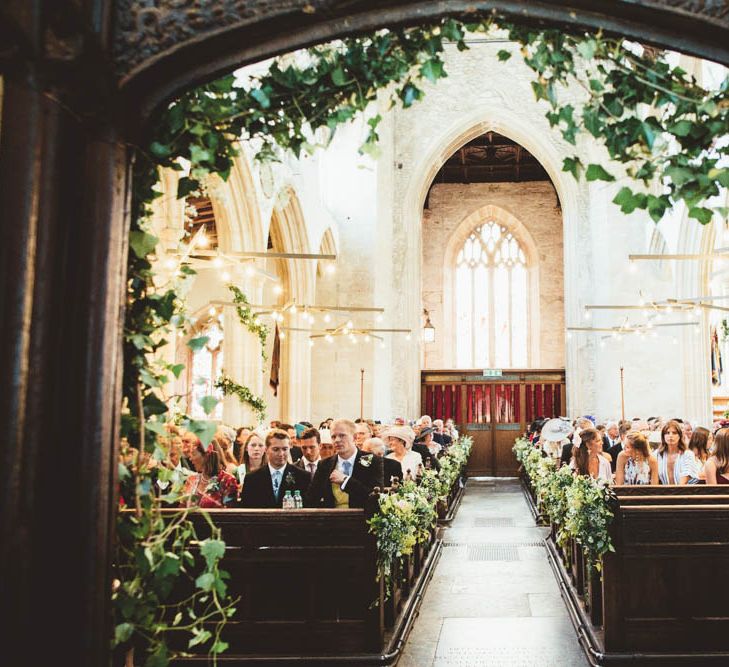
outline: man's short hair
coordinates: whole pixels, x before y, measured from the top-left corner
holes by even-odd
[[[618,429],[619,431],[619,437],[622,438],[629,432],[631,431],[632,427],[631,423],[625,422],[621,423]]]
[[[265,445],[267,449],[271,445],[273,440],[290,440],[290,437],[286,431],[281,429],[272,429],[266,434],[265,441]]]
[[[279,431],[280,430],[287,431],[291,429],[296,429],[293,425],[282,423],[281,422],[278,426]]]
[[[332,432],[337,425],[344,425],[350,434],[350,435],[354,435],[356,428],[356,424],[352,421],[348,419],[344,418],[335,419],[331,425]]]
[[[319,430],[314,428],[308,428],[302,432],[298,440],[307,440],[311,438],[316,438],[317,444],[321,444],[321,436]]]

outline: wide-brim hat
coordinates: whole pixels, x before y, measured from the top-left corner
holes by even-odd
[[[416,439],[416,442],[422,441],[426,436],[430,434],[435,433],[436,430],[435,427],[430,426],[432,427],[428,427],[421,429]]]
[[[408,426],[391,426],[381,435],[384,437],[395,437],[405,442],[408,447],[411,447],[415,438],[415,434],[412,428]]]
[[[568,437],[573,430],[572,424],[569,420],[560,418],[553,418],[544,423],[541,429],[541,438],[546,441],[553,442],[558,442]]]

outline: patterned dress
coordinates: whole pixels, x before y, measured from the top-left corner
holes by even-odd
[[[203,478],[201,473],[194,473],[187,478],[183,489],[183,495],[186,496],[186,506],[198,506],[202,508],[220,508],[225,507],[235,502],[238,492],[238,485],[234,477],[224,470],[220,470],[217,476],[207,479]]]

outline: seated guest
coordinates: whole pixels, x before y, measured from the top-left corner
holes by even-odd
[[[184,497],[182,503],[187,506],[198,506],[202,508],[220,508],[230,506],[236,499],[238,492],[238,485],[234,477],[225,471],[223,460],[223,453],[213,440],[205,449],[199,439],[191,451],[191,458],[196,472],[189,475],[185,481],[182,493]]]
[[[712,436],[708,429],[701,427],[697,427],[693,432],[687,448],[694,454],[694,464],[689,477],[688,484],[706,484],[705,465],[710,455],[709,450],[712,440]]]
[[[303,497],[311,481],[311,475],[305,471],[288,462],[290,445],[290,439],[288,433],[280,429],[274,429],[267,434],[265,440],[267,464],[255,471],[245,475],[239,506],[245,508],[273,509],[282,507],[283,500],[286,491],[290,491],[292,496],[298,490]]]
[[[705,465],[706,485],[729,485],[729,428],[721,428],[714,436],[714,449],[713,453],[708,459]]]
[[[365,440],[361,448],[363,452],[372,453],[379,457],[383,458],[384,478],[384,485],[387,487],[392,486],[393,481],[396,479],[400,481],[403,479],[403,473],[401,465],[397,460],[385,457],[386,451],[386,446],[383,440],[378,437],[373,437]]]
[[[606,437],[603,441],[603,448],[611,457],[611,468],[615,474],[617,467],[617,458],[623,450],[625,446],[627,436],[631,429],[630,423],[624,423],[619,426],[616,425],[618,436],[617,442],[614,441],[611,434],[613,423],[610,423],[607,430]],[[605,439],[614,444],[607,448],[605,446]]]
[[[335,455],[336,452],[331,437],[331,431],[327,428],[319,430],[320,436],[320,458],[325,459]]]
[[[355,423],[346,419],[337,419],[332,423],[331,435],[337,455],[321,460],[305,498],[305,507],[346,508],[363,508],[368,497],[375,487],[383,488],[383,467],[382,460],[375,456],[358,450],[354,443]]]
[[[183,431],[181,435],[182,445],[182,455],[180,463],[185,468],[194,472],[194,467],[192,463],[191,456],[192,450],[199,439],[192,431]]]
[[[320,452],[320,445],[321,437],[319,431],[314,428],[307,428],[301,435],[298,441],[298,444],[302,451],[302,457],[294,465],[308,472],[313,477],[321,459]]]
[[[591,477],[594,479],[602,479],[608,482],[612,482],[612,475],[610,464],[606,458],[602,456],[602,441],[599,437],[597,430],[593,428],[586,428],[580,432],[580,444],[573,447],[573,461],[571,465],[577,474]]]
[[[603,437],[603,450],[609,453],[611,448],[621,444],[621,441],[618,423],[611,421],[605,425],[605,433]],[[619,453],[619,450],[616,455]]]
[[[688,449],[683,437],[682,425],[675,420],[671,420],[666,423],[661,431],[661,442],[656,453],[656,457],[658,461],[658,471],[660,483],[666,485],[684,485],[688,483],[691,473],[695,468],[694,454]]]
[[[412,451],[420,454],[425,467],[429,467],[436,470],[440,470],[440,465],[437,458],[442,446],[433,440],[435,429],[433,426],[422,428],[419,436],[412,446]]]
[[[691,423],[685,420],[682,424],[682,430],[683,440],[687,446],[687,448],[693,434],[693,427]]]
[[[301,449],[295,444],[296,440],[296,428],[290,424],[280,423],[279,429],[284,431],[289,435],[290,447],[289,454],[291,458],[291,462],[296,462],[302,457]]]
[[[433,440],[439,444],[446,450],[452,443],[452,437],[446,432],[444,423],[442,419],[437,419],[432,422],[435,429],[433,436]]]
[[[242,454],[237,470],[237,477],[242,485],[245,475],[258,469],[266,464],[265,451],[265,445],[258,433],[253,432],[248,437],[241,450]]]
[[[616,467],[616,485],[637,485],[658,484],[658,465],[656,459],[652,456],[648,441],[644,434],[637,432],[632,432],[627,435],[623,449],[617,456]]]
[[[387,455],[387,458],[393,459],[400,463],[402,470],[404,479],[416,479],[419,467],[423,464],[421,453],[410,450],[414,439],[414,432],[409,426],[393,426],[384,433],[392,453]]]
[[[368,438],[372,437],[372,431],[370,425],[363,421],[361,421],[355,424],[355,432],[354,436],[355,444],[359,450],[364,442]]]
[[[237,461],[241,461],[241,450],[244,448],[246,441],[251,433],[251,429],[245,427],[237,428],[235,439],[233,445],[233,454]]]

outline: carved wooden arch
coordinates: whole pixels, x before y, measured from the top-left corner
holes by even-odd
[[[446,3],[436,0],[286,0],[273,3],[267,0],[222,0],[212,3],[195,0],[158,0],[154,2],[135,0],[117,0],[114,5],[113,59],[120,85],[146,117],[157,105],[195,84],[211,79],[245,64],[316,43],[379,28],[422,23],[446,16],[467,16],[477,12],[494,12],[535,24],[596,28],[645,42],[729,64],[729,5],[721,0],[575,0],[570,2],[557,0],[456,0]]]

